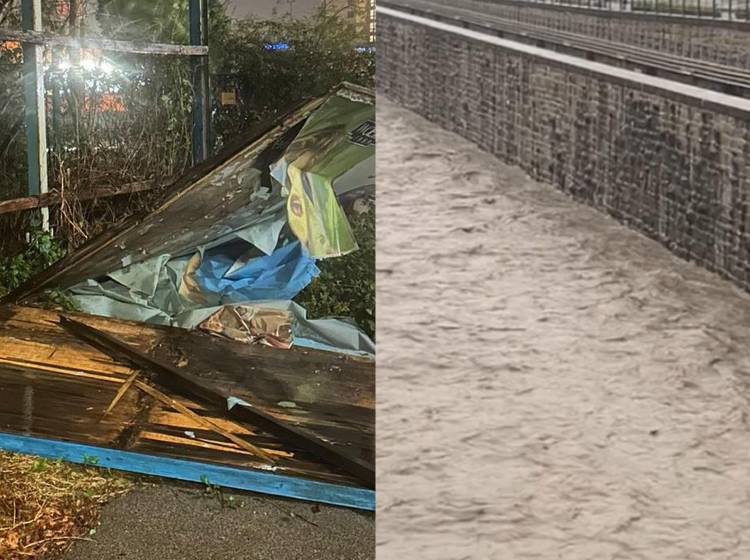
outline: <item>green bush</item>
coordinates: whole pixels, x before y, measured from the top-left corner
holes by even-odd
[[[65,252],[62,243],[47,232],[35,230],[29,234],[27,243],[24,249],[16,255],[7,257],[0,257],[0,298],[19,287],[30,278],[47,268],[64,256]],[[78,305],[69,297],[58,290],[47,291],[38,302],[44,306],[71,311],[79,310]]]
[[[349,218],[360,249],[346,256],[323,260],[318,263],[321,273],[296,299],[297,303],[305,307],[310,318],[333,316],[352,318],[368,335],[375,339],[375,211],[371,210],[358,216]]]
[[[17,288],[33,275],[47,268],[65,254],[61,243],[52,237],[51,233],[39,231],[34,231],[29,234],[28,243],[23,251],[13,256],[7,257],[0,257],[0,297]]]
[[[355,51],[355,46],[363,41],[353,25],[339,17],[321,11],[304,20],[266,20],[248,19],[223,26],[221,33],[213,32],[211,71],[215,76],[231,83],[238,96],[238,106],[226,108],[217,107],[214,117],[214,128],[218,140],[227,139],[256,122],[285,111],[305,99],[323,95],[340,82],[346,81],[365,86],[374,86],[375,53]],[[285,42],[289,48],[284,51],[269,50],[266,45]]]

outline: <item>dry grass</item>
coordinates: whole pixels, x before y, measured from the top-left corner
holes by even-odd
[[[0,557],[4,560],[23,560],[55,557],[65,551],[77,540],[90,538],[98,520],[101,506],[111,499],[128,491],[133,484],[128,478],[99,469],[75,467],[61,462],[52,462],[31,457],[0,453]]]

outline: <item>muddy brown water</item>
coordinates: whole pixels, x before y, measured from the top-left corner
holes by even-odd
[[[748,428],[750,355],[750,298],[727,282],[673,256],[656,243],[482,153],[461,138],[441,130],[381,97],[378,101],[378,362],[379,560],[464,559],[667,560],[750,559],[750,432]]]

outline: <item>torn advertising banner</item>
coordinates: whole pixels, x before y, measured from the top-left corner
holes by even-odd
[[[265,308],[261,306],[239,305],[235,306],[227,305],[220,309],[199,325],[200,329],[216,335],[247,343],[258,343],[277,348],[288,349],[292,347],[293,333],[290,313],[284,309]]]
[[[321,258],[340,256],[355,251],[358,247],[345,214],[337,199],[334,182],[340,177],[375,155],[375,107],[371,100],[342,91],[329,98],[323,106],[312,114],[294,141],[290,144],[282,158],[271,169],[272,176],[283,185],[288,194],[287,205],[287,217],[290,228],[312,257]]]

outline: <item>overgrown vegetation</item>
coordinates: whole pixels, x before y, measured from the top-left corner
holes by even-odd
[[[21,286],[28,279],[52,265],[65,254],[65,250],[61,242],[53,237],[50,233],[37,230],[32,230],[28,235],[28,240],[23,250],[15,255],[7,257],[0,256],[0,297],[4,296]],[[79,308],[74,300],[58,290],[50,290],[42,296],[40,303],[45,306],[70,311],[78,311]]]
[[[192,102],[189,61],[183,58],[135,55],[56,49],[53,53],[46,78],[51,100],[48,119],[51,150],[50,165],[51,188],[62,194],[63,204],[50,210],[55,240],[46,234],[28,233],[34,226],[29,213],[0,216],[0,254],[15,255],[0,258],[0,296],[11,290],[73,248],[130,214],[150,208],[158,191],[93,201],[81,201],[77,195],[98,187],[177,175],[190,165],[190,117]],[[280,113],[304,99],[321,95],[343,80],[372,86],[374,77],[374,54],[353,49],[361,41],[354,26],[323,10],[305,21],[231,21],[220,2],[212,2],[210,44],[214,99],[220,100],[222,91],[234,91],[237,104],[224,106],[218,101],[212,111],[215,148],[254,123]],[[44,2],[46,27],[60,34],[101,34],[114,38],[186,43],[187,3],[162,0],[147,3],[124,0],[100,0],[96,3],[79,0],[79,5],[97,10],[60,16],[57,2]],[[374,228],[357,222],[355,228],[362,250],[348,257],[322,262],[323,275],[301,297],[311,317],[332,315],[353,317],[370,335],[374,330]],[[22,52],[10,44],[0,50],[0,200],[25,195],[25,148],[21,78]],[[19,26],[19,0],[0,0],[0,26]],[[65,307],[70,304],[58,294],[50,294],[51,302]],[[268,48],[283,43],[287,50]]]
[[[253,123],[284,111],[306,98],[321,96],[343,80],[371,87],[374,81],[374,53],[354,50],[358,40],[355,28],[338,17],[322,12],[303,22],[287,20],[247,20],[226,26],[226,31],[214,39],[217,43],[212,47],[218,54],[213,58],[212,71],[216,75],[217,100],[223,90],[236,91],[238,106],[216,107],[214,124],[218,135],[217,141],[230,137]],[[277,50],[269,47],[282,44],[288,46],[287,50]]]
[[[375,334],[375,211],[371,209],[359,215],[350,217],[350,221],[360,249],[353,253],[339,258],[320,261],[318,265],[322,274],[312,282],[296,299],[307,311],[309,317],[337,316],[352,319],[374,340]]]
[[[171,177],[190,166],[192,91],[189,60],[185,57],[153,56],[59,48],[52,50],[46,79],[50,102],[47,118],[50,143],[50,188],[61,193],[64,203],[52,211],[51,218],[56,234],[70,250],[132,213],[149,208],[160,192],[156,191],[93,201],[80,201],[78,195],[96,188]],[[210,68],[214,85],[213,142],[217,149],[233,136],[254,123],[285,111],[303,99],[320,95],[344,79],[367,85],[373,83],[374,55],[353,48],[360,41],[354,26],[338,17],[322,11],[305,21],[232,21],[221,2],[210,2]],[[45,28],[62,35],[101,35],[111,38],[182,43],[187,42],[187,2],[110,0],[77,0],[81,10],[59,13],[64,2],[44,0]],[[0,199],[25,196],[26,164],[21,71],[22,53],[19,45],[0,44]],[[21,250],[31,213],[0,216],[0,253],[9,254]],[[18,28],[20,0],[0,0],[0,26]],[[236,105],[221,105],[221,93],[236,92]],[[281,52],[267,47],[281,41],[290,48]]]
[[[58,461],[52,462],[37,458],[0,453],[0,559],[9,560],[49,557],[67,550],[75,541],[93,536],[102,504],[128,491],[132,484],[130,480],[120,475],[112,475],[107,470],[74,467]]]
[[[17,288],[31,276],[45,269],[63,256],[64,252],[60,242],[55,240],[48,232],[34,231],[29,234],[29,240],[24,250],[16,255],[8,257],[0,257],[0,297]]]

